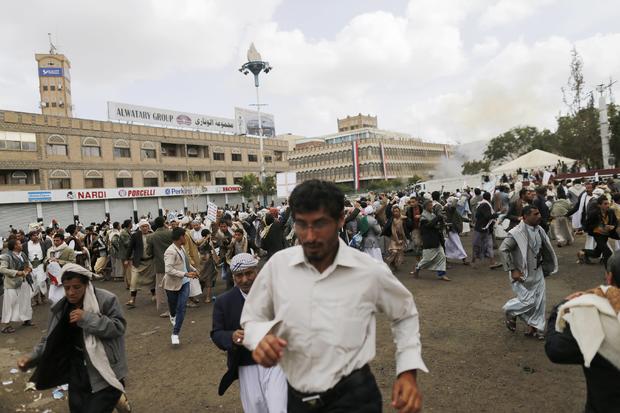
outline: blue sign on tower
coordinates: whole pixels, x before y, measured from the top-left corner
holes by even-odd
[[[63,75],[63,68],[39,68],[39,76],[52,77],[62,77]]]

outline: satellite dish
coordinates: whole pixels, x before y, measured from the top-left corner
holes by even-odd
[[[260,54],[256,49],[253,43],[251,43],[247,53],[247,57],[249,62],[256,61],[262,61],[261,55]]]

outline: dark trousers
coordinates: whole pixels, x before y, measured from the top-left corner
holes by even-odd
[[[321,395],[321,399],[313,404],[301,401],[303,398],[313,396],[313,394],[302,394],[298,392],[289,385],[288,394],[288,403],[287,407],[289,413],[382,413],[382,397],[373,374],[367,366],[352,373],[351,375],[344,378],[331,389]]]
[[[595,250],[585,250],[586,256],[589,258],[595,259],[602,256],[602,264],[606,266],[607,262],[609,258],[613,253],[608,245],[608,237],[595,235],[594,237],[595,241]]]
[[[71,357],[70,364],[70,371],[68,397],[69,408],[71,413],[112,413],[122,394],[121,391],[111,386],[109,386],[93,394],[86,366],[84,364],[84,360],[83,356]]]

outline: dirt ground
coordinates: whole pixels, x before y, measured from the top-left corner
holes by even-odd
[[[420,314],[423,357],[430,370],[430,374],[419,374],[419,380],[424,400],[424,412],[582,412],[585,399],[585,385],[581,367],[554,365],[545,356],[543,343],[523,336],[524,325],[520,323],[517,333],[511,333],[503,325],[502,305],[512,296],[507,276],[502,270],[476,269],[455,263],[448,271],[452,283],[436,281],[433,273],[423,271],[419,280],[413,280],[409,274],[413,261],[409,255],[396,276],[413,292]],[[226,356],[210,340],[212,304],[201,304],[199,308],[189,308],[182,331],[180,348],[172,349],[170,343],[170,325],[168,320],[159,318],[148,293],[142,292],[138,294],[138,308],[125,311],[128,323],[126,342],[130,374],[127,380],[127,392],[136,412],[241,412],[238,384],[234,384],[223,397],[217,395],[218,383],[226,368]],[[14,382],[0,387],[0,412],[37,411],[67,412],[66,401],[53,400],[51,391],[23,392],[29,375],[25,373],[11,374],[10,370],[19,354],[29,351],[46,328],[47,307],[38,306],[34,313],[35,328],[19,328],[16,334],[0,336],[0,380]],[[603,282],[603,271],[601,265],[575,265],[576,246],[556,249],[560,264],[559,273],[547,279],[547,312],[564,297],[574,291],[590,288]],[[394,349],[388,321],[379,315],[377,331],[377,356],[371,365],[381,388],[386,412],[392,411],[389,402],[394,374]],[[99,282],[96,286],[115,292],[124,304],[128,295],[121,282]],[[464,244],[470,252],[471,237],[464,237]],[[217,292],[223,291],[224,282],[218,281]],[[575,245],[582,246],[585,238],[579,237]]]

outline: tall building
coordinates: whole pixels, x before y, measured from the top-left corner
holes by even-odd
[[[336,134],[318,137],[298,144],[293,152],[289,153],[288,159],[291,171],[297,172],[297,181],[301,182],[311,179],[318,179],[351,184],[357,189],[367,187],[369,183],[375,180],[400,179],[404,182],[415,175],[425,178],[442,160],[450,157],[453,148],[449,145],[425,142],[406,134],[369,127],[358,128],[350,124],[353,130],[341,132]],[[360,115],[346,119],[358,118],[357,122],[361,119]]]
[[[35,54],[35,58],[37,62],[38,68],[40,99],[40,107],[43,115],[47,115],[72,117],[71,81],[70,74],[71,65],[69,59],[62,54],[57,53],[55,48],[52,43],[48,54]]]

